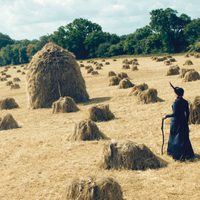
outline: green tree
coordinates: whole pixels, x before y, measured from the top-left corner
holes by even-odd
[[[177,11],[170,8],[168,8],[164,10],[162,9],[157,9],[150,12],[151,17],[150,18],[151,20],[150,25],[153,31],[156,33],[160,34],[161,38],[163,41],[164,49],[165,51],[170,53],[177,52],[184,50],[186,44],[185,43],[183,31],[184,27],[191,21],[190,17],[184,14],[180,15],[180,17],[177,16]]]
[[[189,24],[188,23],[184,30],[184,32],[186,39],[188,43],[188,45],[192,45],[198,40],[200,40],[200,18],[192,20]]]
[[[0,33],[0,49],[10,44],[13,44],[14,42],[9,36],[4,34]]]
[[[84,43],[86,38],[90,33],[95,32],[102,31],[102,30],[101,26],[97,24],[85,19],[79,18],[80,19],[76,19],[71,23],[70,23],[65,26],[60,27],[52,36],[52,40],[56,43],[72,52],[77,56],[75,57],[82,59],[82,58],[86,58],[88,57],[88,53],[85,47]]]

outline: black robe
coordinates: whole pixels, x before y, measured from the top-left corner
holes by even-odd
[[[166,116],[167,118],[171,117],[170,134],[168,144],[168,148],[167,150],[168,154],[172,156],[174,160],[185,160],[194,158],[194,154],[191,143],[190,144],[189,133],[189,128],[188,124],[189,114],[189,109],[188,102],[184,99],[182,97],[178,97],[172,106],[173,113],[171,114]]]

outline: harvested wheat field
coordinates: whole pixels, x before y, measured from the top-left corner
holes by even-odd
[[[165,133],[165,137],[164,156],[160,154],[162,141],[161,126],[161,119],[164,114],[171,113],[171,106],[175,98],[173,91],[169,85],[169,80],[176,86],[182,86],[185,90],[185,98],[193,103],[195,97],[200,95],[200,80],[189,82],[185,82],[178,75],[166,76],[166,72],[169,68],[162,62],[157,62],[149,57],[137,57],[139,68],[138,72],[130,69],[122,69],[124,58],[119,58],[115,61],[108,59],[104,60],[110,65],[104,65],[97,76],[89,75],[84,67],[79,68],[85,81],[87,92],[90,98],[89,102],[77,103],[79,110],[78,112],[52,114],[52,108],[28,109],[28,100],[26,88],[26,76],[16,72],[23,69],[18,65],[16,69],[11,66],[6,73],[12,77],[7,80],[9,81],[16,77],[20,78],[20,88],[14,90],[7,87],[4,81],[0,82],[0,99],[13,98],[19,104],[19,108],[10,110],[9,111],[20,126],[20,128],[0,131],[0,200],[66,200],[67,185],[77,179],[87,179],[87,177],[100,177],[104,179],[110,178],[116,181],[120,186],[123,193],[123,199],[128,200],[163,200],[168,199],[177,200],[200,199],[200,125],[196,124],[190,124],[190,136],[193,148],[198,157],[192,162],[176,162],[166,154],[167,143],[169,134],[169,129],[170,119],[166,120],[164,129]],[[108,105],[115,117],[114,119],[102,122],[96,122],[99,129],[108,137],[113,141],[127,140],[139,144],[143,144],[149,148],[158,158],[164,160],[167,164],[164,168],[140,170],[116,169],[105,169],[100,167],[100,162],[102,159],[104,146],[111,142],[107,140],[83,141],[74,141],[68,140],[69,136],[73,134],[75,125],[84,120],[88,119],[88,111],[91,107],[102,104]],[[113,70],[116,74],[123,72],[127,73],[130,81],[136,85],[145,83],[151,88],[155,88],[161,101],[147,104],[139,103],[138,98],[134,95],[128,95],[133,89],[120,90],[117,85],[113,86],[109,86],[109,80],[108,73]],[[190,66],[183,65],[187,59],[184,55],[178,55],[173,57],[175,58],[180,68],[191,68]],[[191,56],[192,68],[200,72],[200,59]],[[8,110],[0,110],[0,119],[7,114]],[[94,62],[89,64],[95,69]],[[82,64],[87,65],[87,61],[83,61]],[[95,59],[100,63],[102,59]],[[3,66],[0,70],[0,73],[4,70]],[[127,57],[130,60],[135,57]]]

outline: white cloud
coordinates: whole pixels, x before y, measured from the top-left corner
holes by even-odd
[[[86,18],[101,25],[104,31],[120,34],[127,34],[132,32],[137,28],[141,27],[149,23],[149,12],[154,9],[159,8],[165,8],[170,7],[179,11],[179,13],[185,13],[194,18],[199,17],[200,9],[200,0],[136,0],[97,0],[0,0],[0,32],[5,33],[16,39],[22,39],[26,38],[30,39],[37,38],[48,33],[51,33],[56,30],[59,26],[67,24],[76,18]]]

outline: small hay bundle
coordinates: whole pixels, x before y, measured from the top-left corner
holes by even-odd
[[[176,75],[180,74],[179,70],[180,72],[180,70],[179,66],[170,66],[167,72],[167,76]]]
[[[164,61],[164,64],[168,66],[169,65],[171,65],[171,62],[169,60],[165,60],[167,61]]]
[[[105,169],[122,169],[139,170],[154,169],[162,167],[162,165],[160,161],[156,156],[148,147],[143,144],[138,144],[131,141],[121,141],[119,142],[112,142],[104,147],[103,153],[103,157],[101,161],[100,166]]]
[[[19,89],[20,87],[20,85],[18,84],[12,84],[10,88],[13,89]]]
[[[131,69],[133,70],[131,71],[138,71],[138,67],[134,65],[133,65]]]
[[[170,59],[169,57],[169,61],[172,62],[176,62],[176,59],[171,57]]]
[[[188,54],[185,55],[186,59],[187,58],[191,56]]]
[[[11,75],[8,74],[7,73],[5,77],[7,78],[11,78]]]
[[[197,81],[195,80],[200,80],[200,75],[197,71],[193,70],[187,72],[186,73],[183,80],[186,82]]]
[[[139,65],[138,61],[132,61],[132,65],[137,65],[135,66]]]
[[[14,98],[6,98],[1,100],[0,101],[0,110],[6,109],[10,109],[19,108],[19,106],[16,102]]]
[[[17,73],[20,73],[21,71],[22,70],[17,70]]]
[[[6,76],[7,75],[6,72],[2,71],[1,74],[2,76]]]
[[[117,59],[113,59],[113,61],[117,61]]]
[[[110,76],[109,82],[109,86],[112,86],[119,85],[119,83],[121,79],[120,78],[116,76],[112,76],[111,78]]]
[[[145,90],[142,92],[138,94],[139,102],[141,102],[145,104],[153,103],[158,102],[158,93],[156,89],[151,88],[146,90]]]
[[[94,69],[92,67],[88,69],[87,72],[88,73],[90,73],[94,71]]]
[[[142,83],[144,84],[136,85],[134,86],[132,90],[129,94],[129,96],[133,95],[136,96],[140,93],[148,89],[148,85],[146,83]]]
[[[110,62],[105,62],[105,65],[110,65]]]
[[[126,89],[134,86],[134,84],[127,78],[122,79],[119,83],[119,89]]]
[[[200,53],[195,53],[194,56],[196,58],[200,58]]]
[[[11,81],[7,81],[6,84],[6,86],[9,86],[13,84],[13,82]]]
[[[3,77],[2,78],[1,76],[0,81],[4,82],[2,81],[7,81],[7,78]]]
[[[96,66],[99,67],[103,67],[103,63],[96,63]]]
[[[127,73],[123,72],[120,73],[119,72],[117,76],[121,79],[126,78],[128,78],[128,77]]]
[[[68,96],[66,97],[60,97],[58,101],[57,99],[57,101],[53,102],[52,106],[53,110],[53,113],[64,113],[75,112],[79,110],[79,109],[73,99],[74,98],[72,98]]]
[[[127,64],[129,63],[128,59],[124,59],[122,62],[122,63]]]
[[[78,66],[83,67],[84,67],[84,64],[81,64]]]
[[[21,81],[20,78],[16,77],[14,79],[13,77],[13,82],[20,82]]]
[[[61,96],[69,96],[73,98],[77,102],[84,102],[88,101],[89,97],[86,89],[85,82],[83,78],[81,73],[80,68],[73,54],[55,44],[50,42],[45,45],[42,49],[34,55],[28,67],[27,76],[27,87],[29,99],[29,107],[33,109],[42,108],[46,108],[51,107],[53,102],[57,100]]]
[[[193,71],[195,69],[187,69],[183,68],[181,69],[180,78],[184,78],[185,74],[190,71]]]
[[[92,70],[91,75],[99,75],[98,71],[93,71]]]
[[[96,122],[99,121],[107,121],[111,120],[115,118],[114,114],[110,111],[109,106],[110,105],[96,105],[98,106],[94,106],[89,109],[89,119],[91,119],[91,120]]]
[[[108,73],[108,77],[116,76],[116,73],[113,71],[109,71]]]
[[[86,180],[74,179],[67,188],[66,195],[66,200],[123,200],[123,195],[121,187],[114,179],[110,178],[100,178],[88,177]]]
[[[99,70],[103,69],[102,68],[101,66],[98,66],[94,69]]]
[[[27,73],[23,72],[20,74],[24,75]]]
[[[196,96],[194,100],[190,105],[190,109],[189,122],[192,124],[200,124],[200,96]]]
[[[190,60],[186,60],[184,64],[183,63],[184,67],[186,64],[186,66],[193,65],[193,62]]]
[[[87,70],[93,67],[90,65],[86,65],[88,66],[85,66],[86,71]]]
[[[19,126],[17,122],[15,120],[11,114],[9,114],[5,115],[1,120],[0,118],[0,130],[5,130],[19,128]]]
[[[159,58],[155,56],[154,56],[150,58],[155,61]]]
[[[84,141],[97,140],[108,139],[99,129],[97,125],[91,120],[84,120],[79,123],[75,125],[75,130],[73,134],[69,137],[70,140],[75,141]]]
[[[130,65],[128,64],[124,64],[122,67],[122,69],[130,69]]]
[[[167,60],[167,58],[165,57],[157,57],[156,60],[156,62],[161,62]]]

